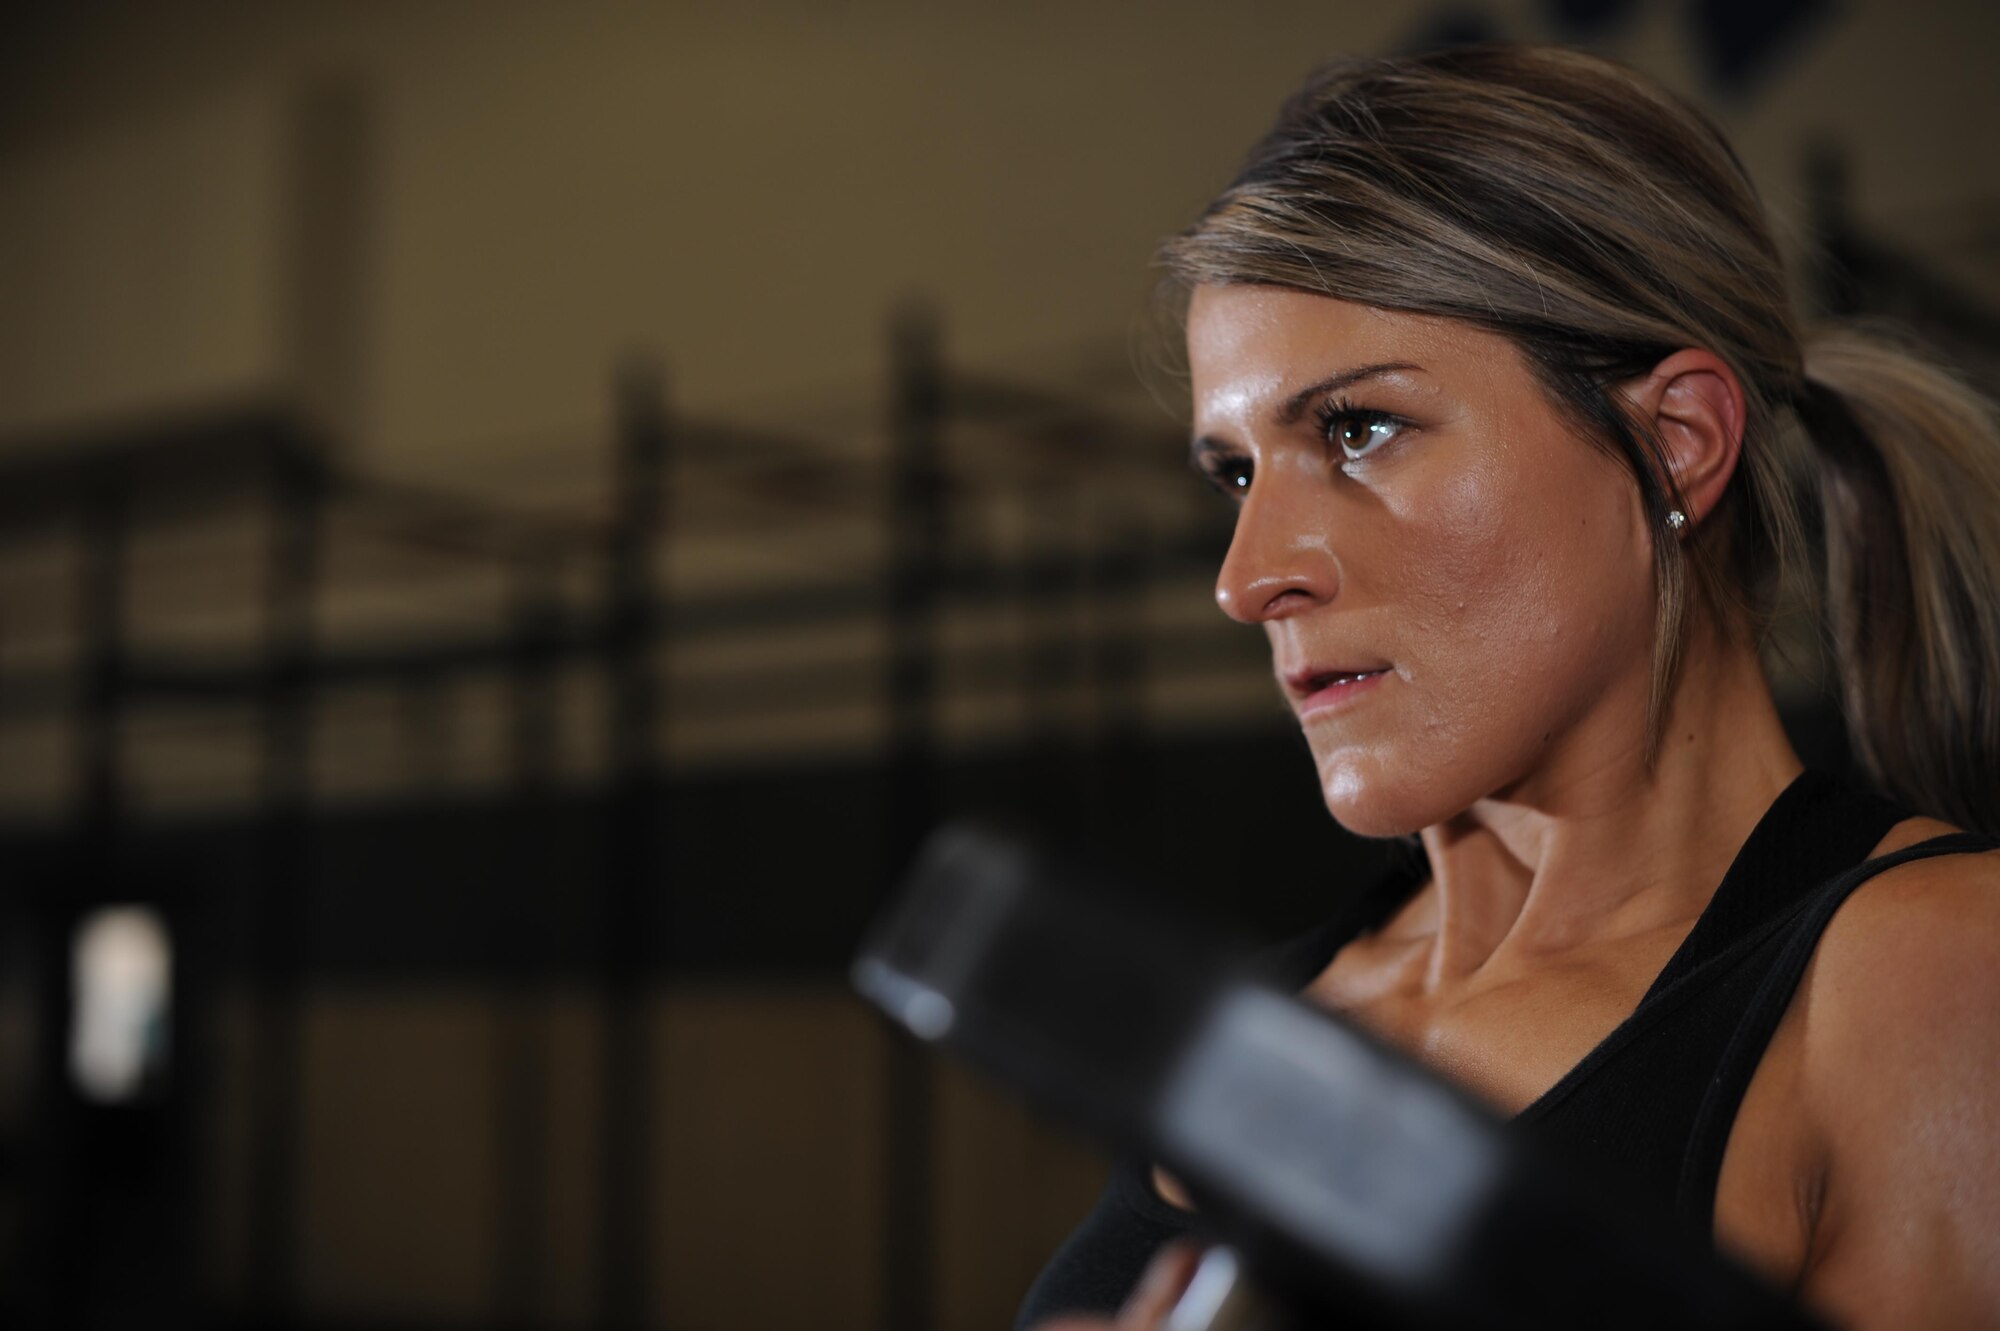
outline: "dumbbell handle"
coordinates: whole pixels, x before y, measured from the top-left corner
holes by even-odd
[[[1292,1323],[1270,1299],[1255,1287],[1248,1277],[1236,1252],[1227,1245],[1215,1245],[1204,1251],[1190,1281],[1165,1321],[1164,1331],[1292,1331]]]

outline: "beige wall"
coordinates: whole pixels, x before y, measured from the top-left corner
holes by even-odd
[[[11,295],[0,319],[0,428],[229,388],[286,370],[280,194],[289,179],[275,153],[290,93],[329,70],[359,78],[374,122],[377,183],[366,276],[360,448],[384,470],[505,485],[509,463],[536,474],[577,470],[562,446],[603,422],[608,365],[633,346],[658,350],[688,403],[775,415],[809,430],[821,388],[869,384],[880,373],[879,326],[890,301],[916,289],[940,299],[961,352],[982,361],[1125,335],[1145,289],[1147,252],[1218,184],[1280,95],[1319,54],[1379,47],[1411,30],[1424,7],[1270,1],[1227,11],[1206,4],[931,6],[913,3],[563,6],[499,1],[415,6],[178,6],[65,29],[18,53],[0,141],[0,272]],[[2000,116],[1991,58],[2000,48],[2000,10],[1979,0],[1918,5],[1868,0],[1845,5],[1753,100],[1717,108],[1781,212],[1797,214],[1803,144],[1828,135],[1852,147],[1869,217],[1927,243],[1954,229],[1954,207],[2000,194],[2000,161],[1967,148]],[[1657,5],[1609,46],[1699,92],[1682,5]],[[1523,36],[1543,29],[1543,7],[1520,0],[1489,6]]]
[[[250,388],[272,375],[277,331],[272,321],[280,237],[271,183],[279,160],[278,121],[262,98],[209,91],[160,115],[93,125],[85,132],[10,145],[0,177],[0,290],[6,293],[0,340],[0,427],[10,431],[173,405]]]

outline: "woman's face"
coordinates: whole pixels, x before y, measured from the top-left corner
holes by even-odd
[[[1232,285],[1199,287],[1188,315],[1196,464],[1239,505],[1234,536],[1217,583],[1217,600],[1232,618],[1265,626],[1280,684],[1309,739],[1328,807],[1340,822],[1363,835],[1401,835],[1448,819],[1491,795],[1538,805],[1558,790],[1588,780],[1644,744],[1654,605],[1652,554],[1635,483],[1623,465],[1558,415],[1512,342],[1452,320],[1391,312],[1276,287]]]

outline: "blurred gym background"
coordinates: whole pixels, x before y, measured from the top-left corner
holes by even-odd
[[[1223,622],[1208,593],[1228,519],[1186,474],[1177,391],[1148,311],[1149,252],[1218,189],[1284,94],[1319,57],[1499,36],[1580,41],[1648,67],[1714,110],[1762,182],[1815,311],[1883,313],[1917,325],[1990,385],[2000,357],[2000,10],[1986,0],[1489,0],[1485,3],[991,4],[109,4],[98,0],[0,19],[0,1323],[17,1328],[998,1328],[1102,1176],[1093,1152],[893,1038],[844,988],[845,959],[920,834],[947,811],[996,806],[1087,836],[1166,898],[1253,938],[1313,922],[1379,858],[1330,826],[1254,634]],[[1841,761],[1805,624],[1778,678],[1808,755]]]

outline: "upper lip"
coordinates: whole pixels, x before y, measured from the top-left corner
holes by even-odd
[[[1283,678],[1288,690],[1294,698],[1302,699],[1320,690],[1333,680],[1339,677],[1381,672],[1390,668],[1386,663],[1374,662],[1365,664],[1312,665],[1285,672]]]

